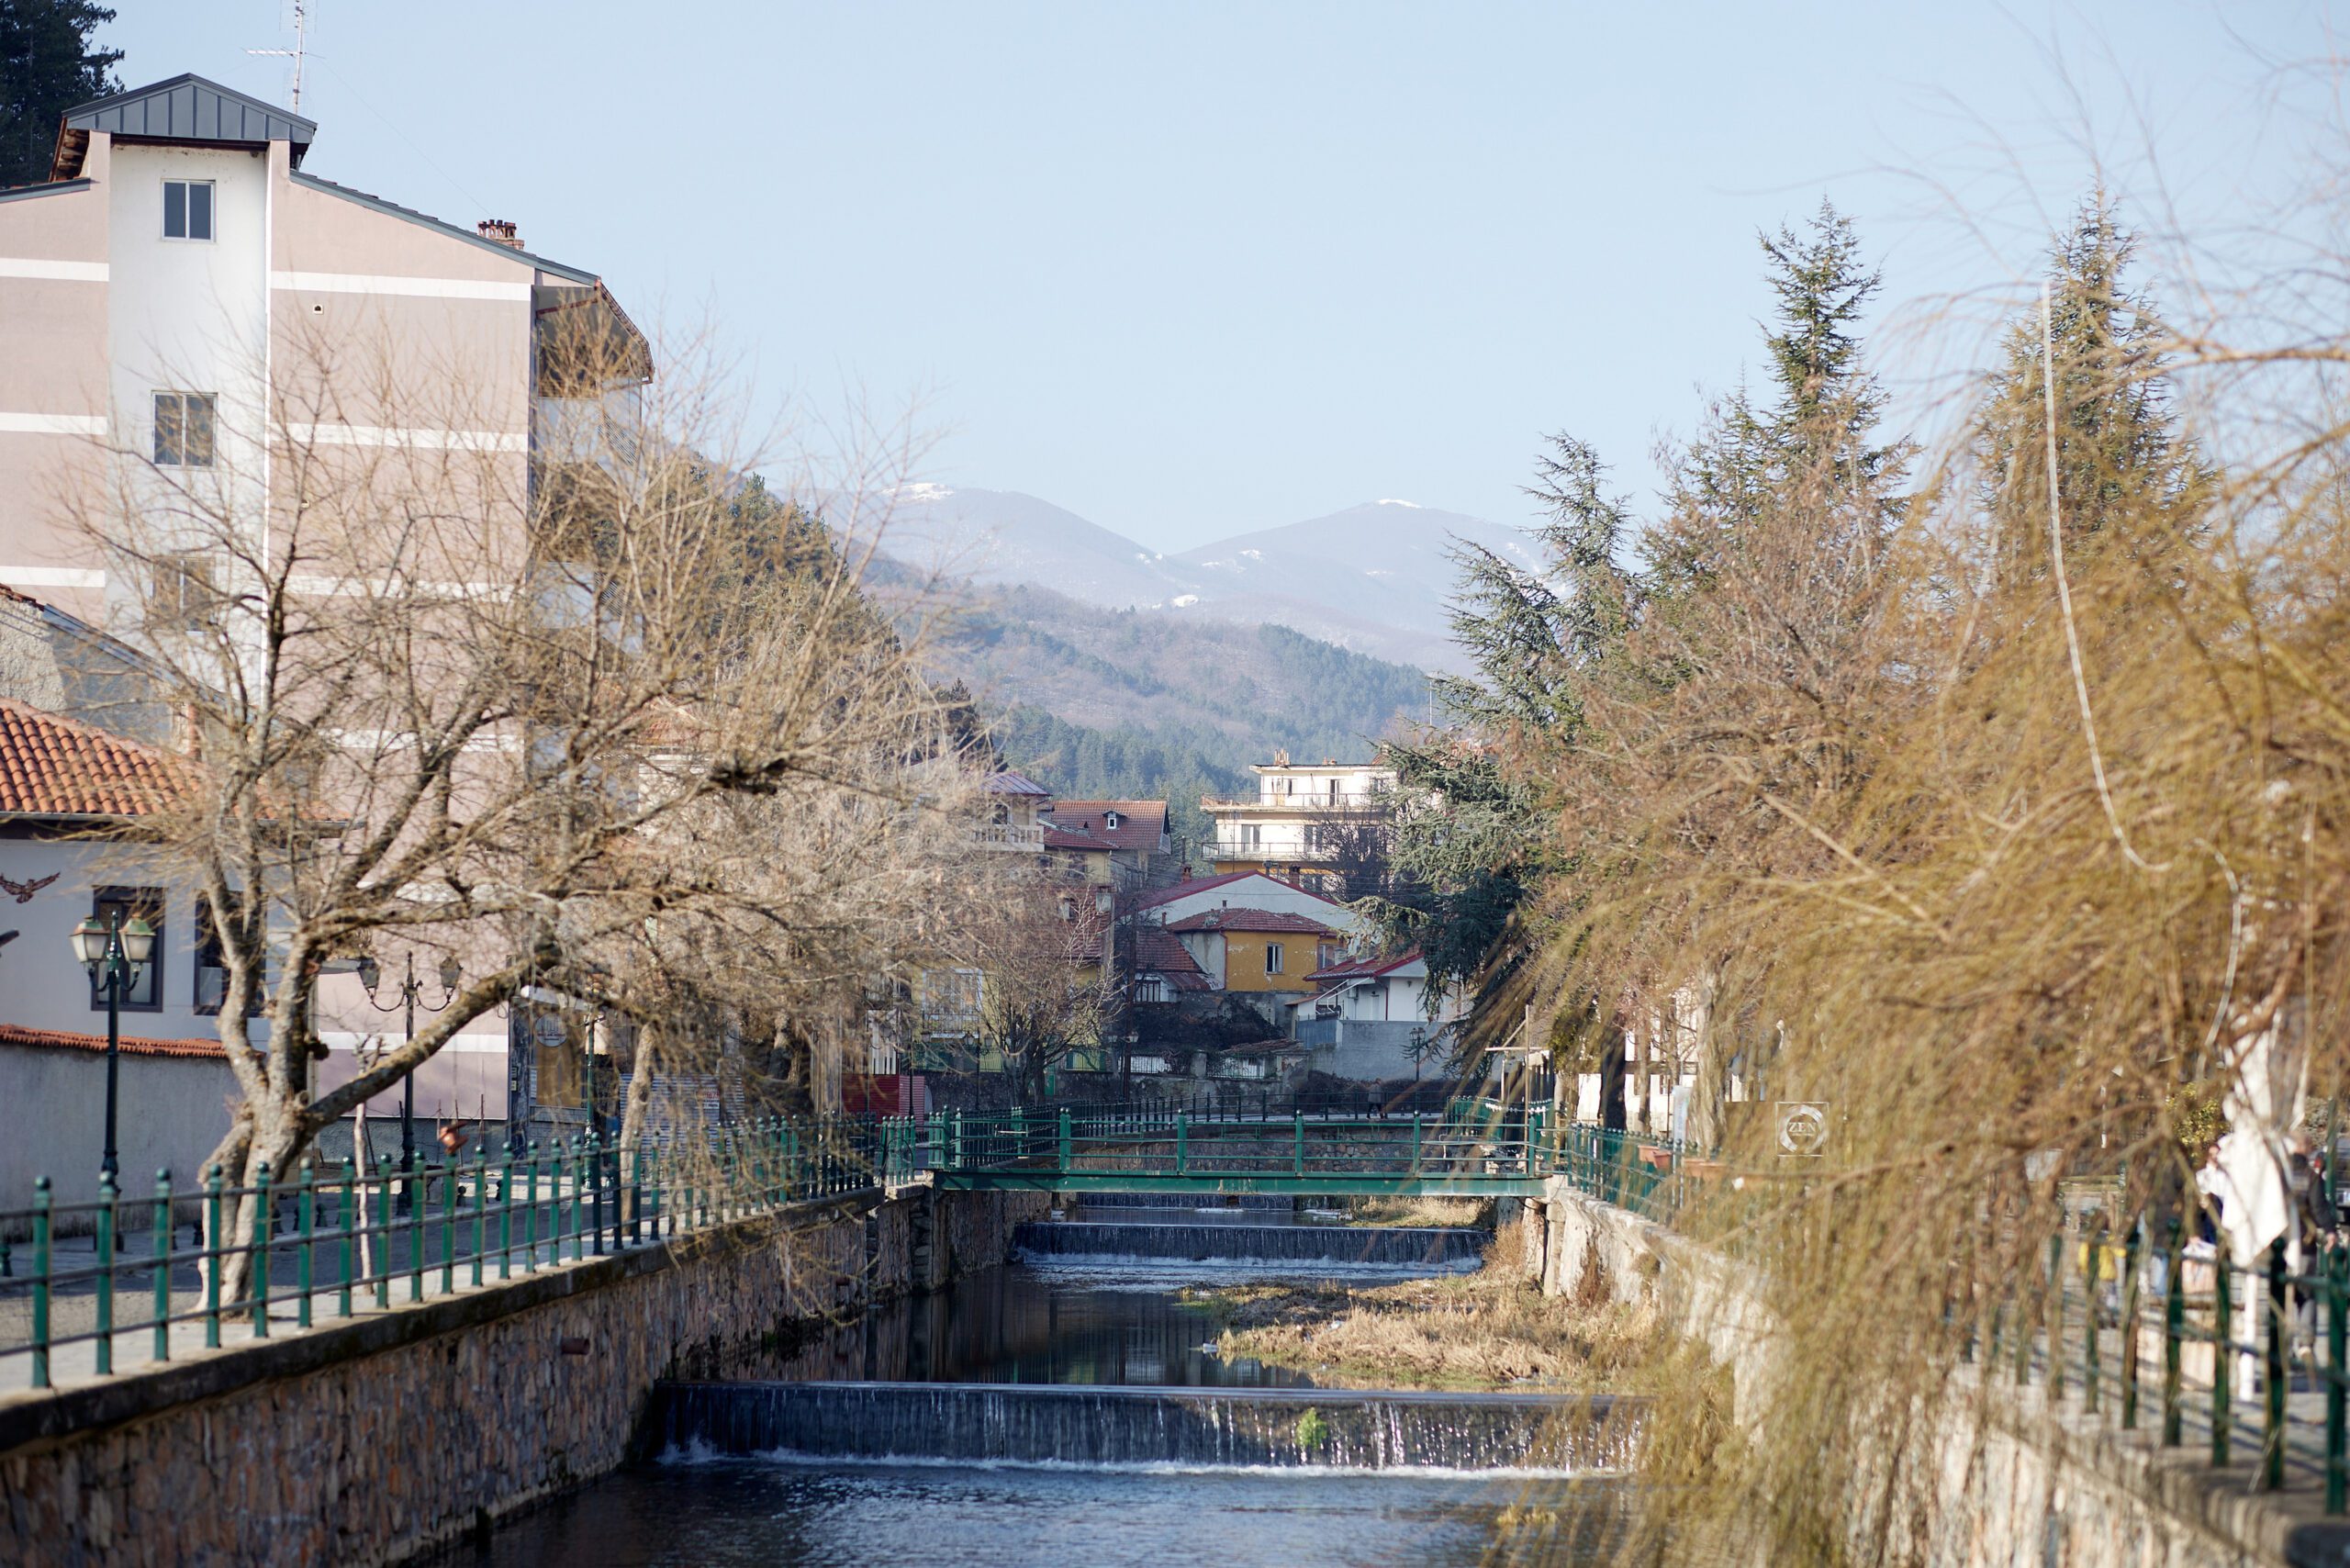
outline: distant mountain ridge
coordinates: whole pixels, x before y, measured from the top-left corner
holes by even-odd
[[[1457,574],[1449,557],[1457,537],[1535,566],[1529,540],[1519,529],[1393,498],[1369,502],[1319,518],[1236,536],[1185,552],[1161,554],[1065,509],[1019,492],[914,484],[899,491],[885,549],[912,565],[992,588],[1029,584],[1102,608],[1167,610],[1248,625],[1277,624],[1359,653],[1426,669],[1460,669],[1465,657],[1450,639],[1446,608]]]

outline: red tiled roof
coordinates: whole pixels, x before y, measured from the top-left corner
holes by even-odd
[[[107,1045],[103,1036],[35,1028],[0,1023],[0,1045],[104,1052]],[[157,1039],[124,1036],[118,1043],[122,1054],[225,1059],[225,1049],[217,1038]]]
[[[1047,821],[1043,842],[1047,849],[1080,851],[1098,850],[1106,852],[1114,849],[1116,846],[1091,834],[1062,828]]]
[[[1050,825],[1062,831],[1085,833],[1114,848],[1150,851],[1158,849],[1167,829],[1168,807],[1166,801],[1057,801],[1049,810]],[[1114,811],[1121,820],[1116,827],[1108,826],[1107,815]]]
[[[1348,980],[1374,978],[1395,970],[1419,959],[1422,952],[1416,947],[1392,958],[1366,958],[1350,959],[1310,973],[1306,978],[1310,981],[1334,982]]]
[[[185,763],[171,755],[13,700],[0,699],[0,815],[121,817],[150,814],[162,808],[186,784]]]
[[[1177,990],[1213,990],[1213,982],[1175,935],[1162,927],[1144,926],[1136,931],[1135,964],[1137,972],[1158,974],[1167,979]]]
[[[1339,935],[1328,926],[1304,916],[1280,912],[1238,908],[1226,908],[1204,912],[1168,924],[1161,929],[1175,933],[1225,930],[1258,933],[1293,933],[1332,936]]]

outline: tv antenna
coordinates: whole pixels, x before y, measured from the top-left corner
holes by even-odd
[[[303,70],[306,53],[308,11],[307,0],[292,0],[293,21],[296,41],[294,49],[247,49],[248,56],[290,58],[293,62],[291,106],[297,113],[301,106]]]

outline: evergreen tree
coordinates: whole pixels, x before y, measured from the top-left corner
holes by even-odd
[[[62,115],[73,106],[120,88],[112,70],[123,51],[92,48],[89,36],[99,25],[114,21],[115,10],[83,0],[0,0],[0,187],[34,184],[48,178]]]
[[[2149,302],[2124,281],[2135,244],[2101,193],[2086,199],[2051,252],[2048,348],[2043,353],[2042,314],[2036,302],[2021,314],[2007,334],[2002,366],[1986,393],[1976,424],[1981,500],[1994,529],[1992,579],[2009,588],[2037,580],[2048,572],[2045,362],[2053,358],[2056,378],[2058,504],[2067,553],[2087,547],[2125,519],[2132,521],[2140,549],[2158,549],[2163,523],[2187,524],[2197,512],[2208,473],[2192,442],[2179,434],[2168,395],[2159,327]]]

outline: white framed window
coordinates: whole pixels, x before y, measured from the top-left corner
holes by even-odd
[[[211,393],[158,391],[153,397],[153,458],[157,465],[209,467],[214,464],[217,396]]]
[[[1168,985],[1162,978],[1156,976],[1147,976],[1138,980],[1136,992],[1136,1001],[1139,1003],[1162,1003],[1170,1000]]]
[[[212,181],[168,179],[162,182],[163,237],[170,240],[210,241],[215,238],[215,186]]]
[[[1282,943],[1267,943],[1265,950],[1265,971],[1269,976],[1283,973],[1284,951]]]

